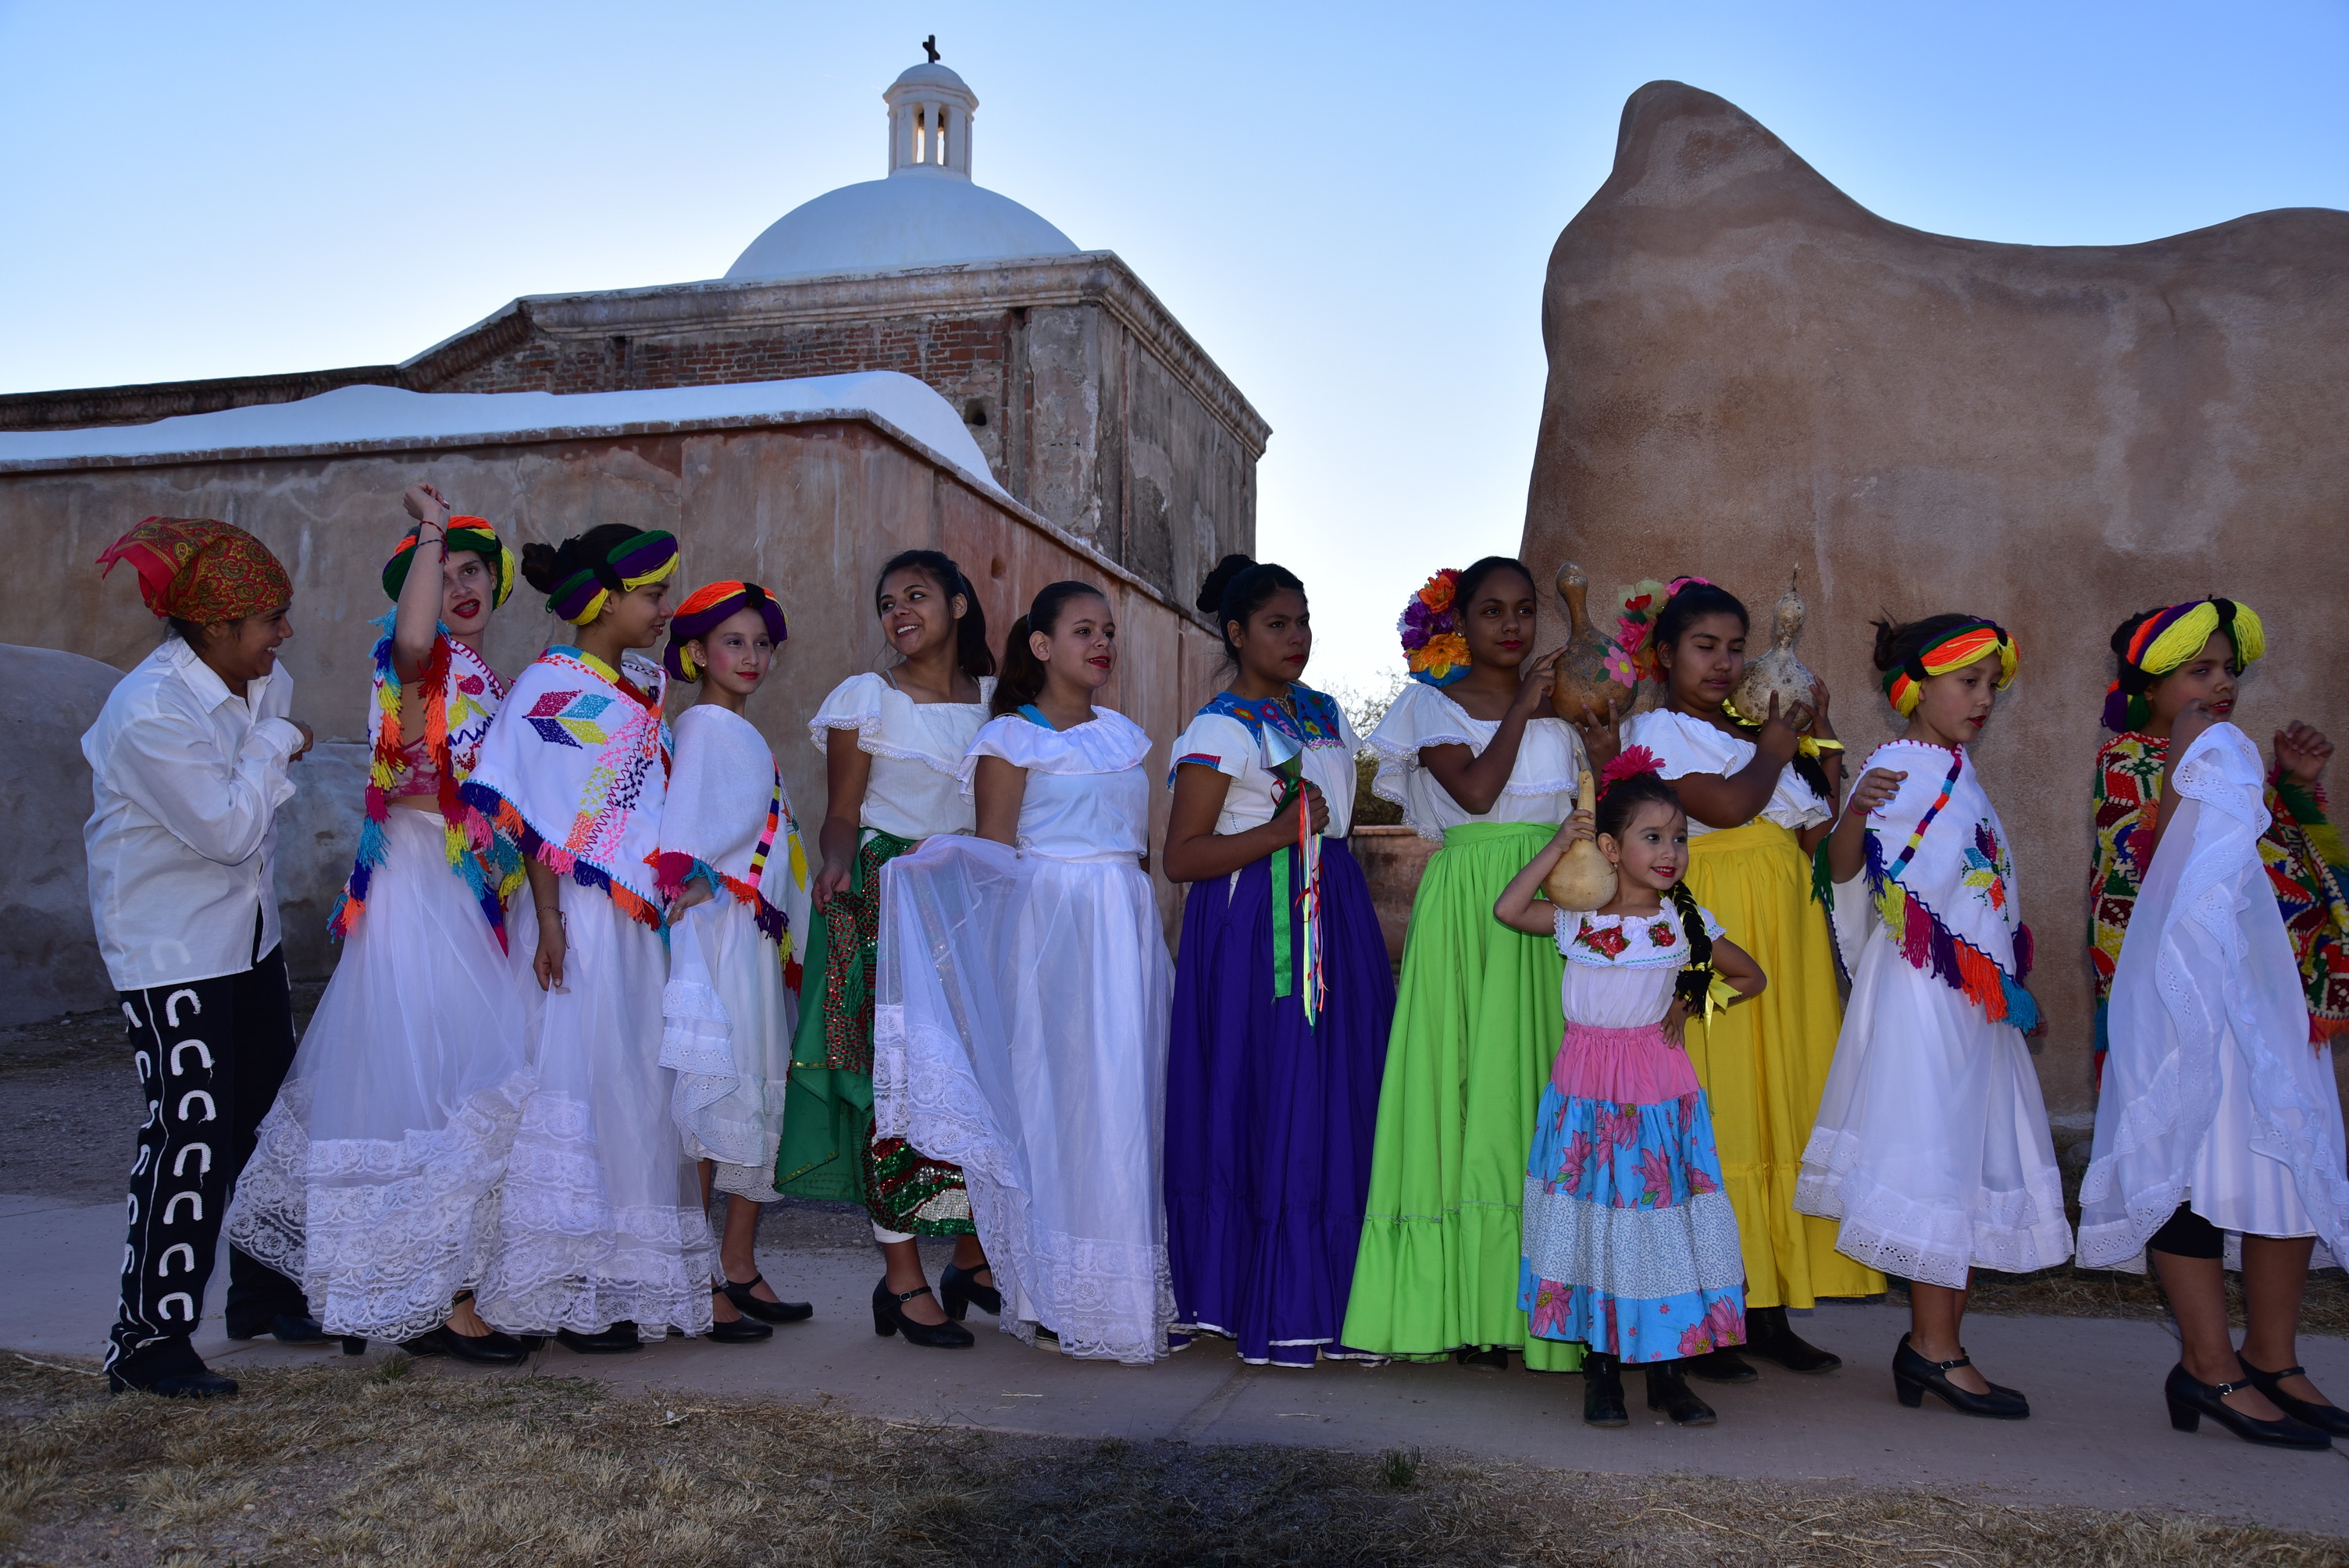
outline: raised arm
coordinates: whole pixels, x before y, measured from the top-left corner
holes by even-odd
[[[444,590],[442,570],[445,558],[445,538],[450,510],[433,485],[420,484],[409,488],[403,496],[403,506],[418,521],[418,542],[412,550],[409,569],[397,603],[394,629],[394,655],[397,676],[404,685],[420,680],[438,636]]]
[[[1754,738],[1755,753],[1746,765],[1732,775],[1688,773],[1671,779],[1688,815],[1717,830],[1738,827],[1753,820],[1769,802],[1782,773],[1797,751],[1797,734],[1780,716],[1775,696],[1764,721]]]
[[[123,727],[112,738],[108,775],[119,789],[196,853],[222,865],[241,864],[260,850],[278,808],[295,792],[288,773],[289,762],[307,746],[306,733],[292,719],[264,717],[255,722],[234,755],[222,751],[210,729],[176,713],[164,710]]]
[[[1464,810],[1480,816],[1494,809],[1515,767],[1526,724],[1545,709],[1549,700],[1551,674],[1563,648],[1528,662],[1519,687],[1491,741],[1480,755],[1463,743],[1426,747],[1419,750],[1420,762]]]
[[[1541,893],[1541,883],[1567,850],[1577,841],[1591,841],[1596,838],[1591,815],[1578,811],[1570,815],[1551,840],[1507,884],[1495,904],[1495,917],[1512,929],[1529,934],[1547,936],[1555,931],[1555,907]]]
[[[1895,797],[1907,771],[1875,768],[1863,776],[1854,788],[1829,837],[1829,865],[1831,879],[1837,883],[1850,881],[1866,865],[1865,834],[1870,813]]]

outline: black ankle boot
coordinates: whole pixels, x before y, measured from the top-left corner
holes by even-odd
[[[1583,1419],[1590,1426],[1619,1429],[1629,1424],[1619,1358],[1611,1355],[1592,1353],[1586,1355],[1582,1370],[1586,1379]]]
[[[1696,1357],[1685,1358],[1678,1364],[1685,1374],[1708,1381],[1727,1384],[1740,1384],[1758,1381],[1759,1373],[1740,1356],[1735,1347],[1721,1347]]]
[[[1792,1330],[1785,1306],[1749,1308],[1745,1314],[1746,1336],[1744,1354],[1771,1361],[1796,1373],[1819,1374],[1834,1370],[1842,1365],[1839,1357],[1809,1344]]]
[[[1688,1387],[1683,1370],[1684,1361],[1652,1362],[1645,1367],[1648,1408],[1663,1413],[1678,1427],[1708,1426],[1716,1423],[1716,1412]]]

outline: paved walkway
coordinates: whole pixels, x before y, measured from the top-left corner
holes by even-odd
[[[814,1300],[817,1317],[750,1347],[670,1339],[622,1357],[580,1357],[553,1347],[534,1360],[544,1373],[599,1377],[624,1389],[830,1400],[878,1418],[1060,1436],[1305,1444],[1365,1452],[1402,1446],[1581,1471],[1826,1480],[1996,1498],[2209,1514],[2349,1536],[2349,1453],[2291,1454],[2256,1450],[2206,1425],[2191,1438],[2168,1428],[2158,1388],[2176,1350],[2161,1325],[2070,1318],[1975,1317],[1969,1346],[1992,1375],[2030,1393],[2034,1418],[2013,1424],[1960,1418],[1930,1398],[1922,1411],[1898,1407],[1886,1371],[1907,1315],[1888,1305],[1828,1305],[1807,1316],[1805,1334],[1847,1358],[1842,1372],[1804,1378],[1766,1367],[1758,1385],[1702,1387],[1722,1417],[1713,1429],[1680,1431],[1641,1409],[1639,1379],[1628,1380],[1636,1418],[1630,1429],[1599,1432],[1579,1422],[1581,1378],[1433,1367],[1323,1365],[1307,1372],[1245,1367],[1219,1341],[1207,1341],[1148,1369],[1079,1362],[1022,1346],[975,1311],[978,1346],[965,1352],[922,1351],[873,1336],[868,1300],[879,1266],[867,1253],[762,1253],[761,1268],[783,1295]],[[36,1198],[0,1198],[0,1346],[35,1355],[96,1356],[110,1316],[122,1243],[119,1205],[60,1207]],[[334,1351],[229,1344],[209,1317],[198,1347],[221,1368],[309,1361]],[[2302,1347],[2313,1372],[2336,1393],[2349,1389],[2349,1340],[2310,1339]],[[428,1363],[440,1375],[480,1375],[445,1362]]]

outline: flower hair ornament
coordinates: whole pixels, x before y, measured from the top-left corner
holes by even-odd
[[[1661,774],[1661,758],[1648,748],[1636,744],[1625,748],[1603,767],[1599,774],[1601,796],[1615,785],[1644,774]]]
[[[1440,688],[1453,684],[1466,675],[1472,661],[1454,611],[1459,570],[1447,568],[1435,573],[1411,597],[1396,626],[1412,678]]]
[[[1693,584],[1710,585],[1709,580],[1685,574],[1662,583],[1653,579],[1641,580],[1625,590],[1619,601],[1617,652],[1608,655],[1607,669],[1625,686],[1632,686],[1641,678],[1662,679],[1662,673],[1653,647],[1654,627],[1665,606],[1682,588]]]

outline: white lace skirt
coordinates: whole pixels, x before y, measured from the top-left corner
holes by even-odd
[[[533,1007],[467,885],[447,865],[440,819],[400,807],[386,821],[387,858],[374,872],[367,906],[340,958],[237,1185],[225,1226],[232,1243],[297,1281],[328,1332],[399,1342],[430,1331],[446,1319],[455,1293],[479,1284],[496,1240],[499,1189],[531,1080],[526,1054]],[[518,898],[512,941],[526,954],[536,942],[529,900]]]
[[[1131,855],[1080,862],[1023,855],[992,841],[941,833],[884,868],[876,989],[874,1088],[877,1133],[903,1136],[924,1154],[962,1165],[978,1229],[1006,1304],[1000,1326],[1030,1342],[1041,1326],[1069,1355],[1143,1364],[1164,1355],[1174,1315],[1162,1188],[1164,1086],[1173,975],[1150,883]]]
[[[777,945],[761,934],[752,911],[723,893],[680,916],[670,927],[670,972],[662,1004],[666,1025],[660,1064],[676,1071],[671,1110],[688,1159],[712,1161],[714,1188],[761,1203],[779,1200],[773,1185],[797,1008],[787,987]]]
[[[1963,994],[1907,963],[1878,923],[1870,920],[1854,974],[1853,988],[1811,1138],[1805,1150],[1794,1205],[1800,1212],[1839,1222],[1837,1250],[1888,1274],[1961,1289],[1973,1266],[2021,1274],[2055,1266],[2071,1253],[2071,1235],[2039,1081],[2023,1036],[2012,1025],[1991,1023]]]
[[[661,1337],[670,1326],[693,1335],[709,1328],[715,1249],[700,1202],[698,1171],[685,1155],[670,1111],[673,1074],[659,1065],[666,956],[659,934],[620,914],[607,896],[569,882],[562,890],[569,939],[564,989],[543,996],[534,1053],[537,1086],[524,1103],[502,1199],[497,1252],[479,1290],[479,1313],[494,1326],[519,1333],[598,1332],[621,1320],[634,1321],[645,1337]],[[519,984],[531,985],[532,949],[516,943],[513,960]]]

